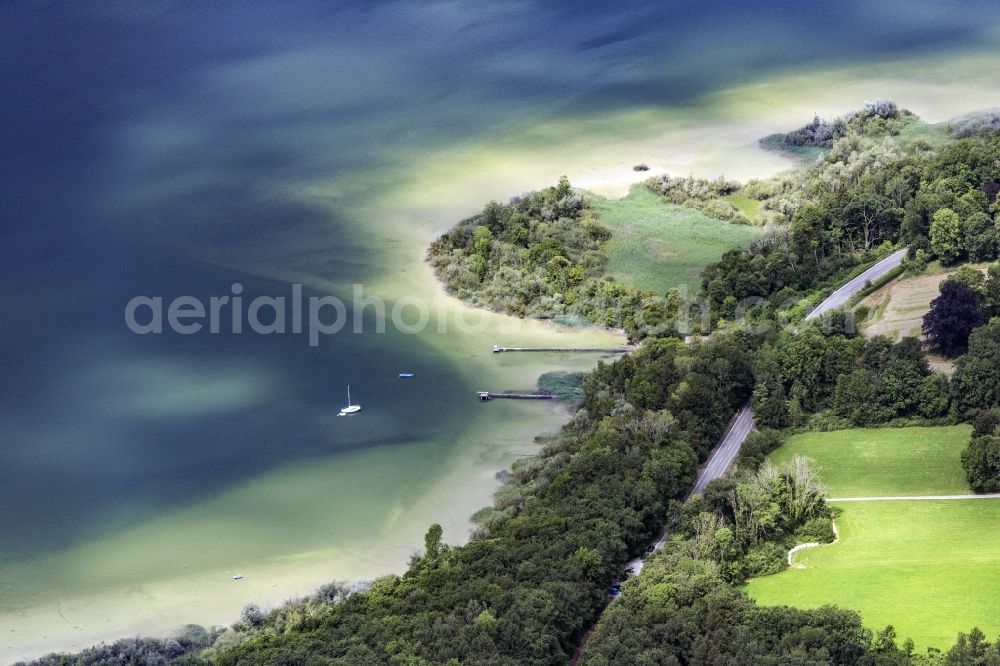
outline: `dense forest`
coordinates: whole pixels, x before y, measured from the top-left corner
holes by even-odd
[[[560,433],[542,441],[538,456],[516,463],[490,509],[477,513],[478,529],[466,546],[446,546],[435,524],[405,575],[380,578],[364,591],[335,585],[269,612],[249,606],[234,626],[220,633],[190,629],[178,639],[124,641],[74,655],[45,657],[43,664],[566,664],[590,632],[579,664],[999,664],[1000,646],[973,629],[945,653],[915,654],[909,642],[898,643],[891,626],[873,634],[850,609],[759,608],[737,588],[747,577],[781,570],[790,544],[833,539],[823,488],[802,459],[777,469],[765,459],[783,440],[777,429],[975,421],[976,431],[963,461],[977,491],[1000,485],[1000,318],[987,321],[996,275],[955,281],[982,295],[974,304],[986,316],[971,327],[952,379],[931,373],[920,341],[857,338],[843,312],[805,329],[729,325],[744,299],[756,298],[746,316],[755,323],[777,323],[790,301],[801,315],[838,280],[902,243],[911,249],[906,269],[919,272],[931,259],[946,263],[997,258],[996,195],[1000,188],[1000,137],[985,124],[940,148],[894,140],[915,119],[891,105],[879,104],[826,129],[816,126],[806,132],[823,152],[820,162],[787,176],[738,189],[762,201],[778,219],[763,242],[729,253],[705,270],[701,300],[716,335],[684,345],[677,322],[687,304],[675,294],[645,295],[604,280],[602,246],[608,235],[568,183],[486,208],[435,242],[429,259],[451,291],[486,305],[525,316],[575,314],[609,325],[625,325],[645,340],[639,350],[597,368],[583,379],[551,376],[542,383],[565,387],[582,404]],[[732,476],[712,482],[702,495],[685,503],[698,469],[737,410],[752,399],[761,431],[748,438]],[[649,556],[643,572],[610,607],[608,591],[629,559],[641,554],[665,529],[671,534],[667,546]],[[731,184],[661,181],[661,195],[715,198]]]
[[[952,413],[952,401],[947,376],[931,373],[925,354],[917,338],[905,338],[897,344],[884,337],[869,339],[859,337],[829,336],[811,330],[798,335],[782,332],[758,351],[755,364],[757,370],[753,404],[757,422],[767,427],[780,428],[823,422],[825,428],[863,426],[890,423],[899,424],[906,419],[945,419]]]

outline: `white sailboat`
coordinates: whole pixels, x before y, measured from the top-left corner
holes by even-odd
[[[352,404],[351,399],[350,393],[350,389],[349,384],[347,388],[348,399],[348,403],[346,407],[342,408],[338,415],[342,416],[355,413],[361,410],[361,406],[358,404]]]

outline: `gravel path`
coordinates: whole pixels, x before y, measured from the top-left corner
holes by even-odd
[[[857,502],[880,501],[899,501],[922,500],[958,500],[981,499],[1000,499],[1000,494],[967,494],[965,495],[933,495],[911,496],[887,496],[865,497],[829,498],[827,502]]]

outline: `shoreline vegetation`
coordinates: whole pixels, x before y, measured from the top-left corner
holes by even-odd
[[[654,178],[644,185],[663,199],[737,225],[765,224],[765,234],[745,248],[732,249],[703,271],[700,294],[646,292],[605,279],[607,230],[594,218],[592,205],[563,178],[556,186],[487,207],[437,240],[428,253],[434,270],[457,296],[519,316],[578,317],[606,326],[622,326],[640,348],[581,377],[549,376],[541,381],[568,391],[582,405],[558,435],[545,440],[539,454],[514,466],[490,510],[477,512],[478,530],[464,547],[443,544],[441,527],[433,524],[405,574],[380,578],[364,591],[333,585],[267,613],[250,606],[229,630],[188,629],[180,639],[129,641],[39,663],[103,663],[119,652],[128,663],[559,664],[568,662],[587,632],[594,628],[578,663],[783,663],[789,660],[842,664],[944,664],[943,652],[915,653],[910,640],[899,644],[891,626],[874,633],[854,610],[759,607],[737,588],[749,578],[784,570],[789,545],[833,540],[825,490],[807,461],[798,457],[778,467],[765,461],[789,428],[967,420],[1000,400],[1000,378],[989,355],[1000,327],[992,324],[974,331],[967,362],[960,359],[954,381],[931,373],[918,341],[857,338],[841,315],[801,333],[735,325],[739,302],[754,297],[744,321],[776,324],[791,302],[793,318],[835,279],[897,246],[910,246],[912,270],[940,255],[957,261],[972,250],[959,230],[978,214],[996,215],[990,187],[1000,181],[995,164],[1000,142],[987,120],[974,133],[939,146],[915,136],[918,119],[881,99],[833,125],[830,138],[818,119],[788,140],[825,151],[818,163],[763,182]],[[747,439],[733,475],[711,483],[702,495],[684,504],[696,474],[735,411],[751,399],[762,430]],[[622,598],[608,607],[608,587],[666,526],[672,534],[665,548],[650,557],[642,576],[622,581]],[[973,664],[977,655],[1000,658],[1000,646],[974,630],[949,649],[947,664]],[[694,331],[715,336],[686,345],[678,314],[696,295],[707,312]],[[982,384],[973,397],[958,393],[972,379]],[[997,419],[979,438],[996,438]]]

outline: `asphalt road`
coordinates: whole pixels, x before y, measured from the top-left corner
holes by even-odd
[[[901,264],[908,250],[904,248],[883,259],[861,274],[843,285],[835,291],[806,316],[806,320],[811,320],[829,311],[842,307],[855,294],[865,288],[867,283],[873,282]]]
[[[754,427],[753,417],[749,405],[745,405],[740,411],[724,435],[722,440],[710,456],[706,465],[699,472],[697,480],[691,495],[701,493],[709,482],[723,476],[729,468],[747,437]]]

